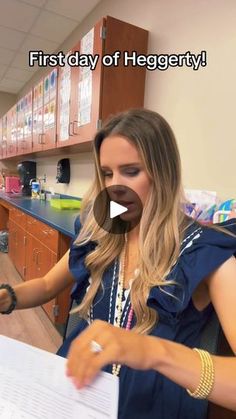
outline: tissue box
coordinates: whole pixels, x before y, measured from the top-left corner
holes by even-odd
[[[77,200],[69,199],[51,199],[50,202],[51,207],[62,210],[63,209],[80,209],[81,207],[81,201]]]

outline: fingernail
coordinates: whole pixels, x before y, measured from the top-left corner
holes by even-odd
[[[86,378],[84,381],[84,383],[86,386],[90,384],[91,382],[91,378]]]
[[[73,383],[77,389],[80,389],[82,387],[80,382],[77,378],[73,377],[72,379]]]

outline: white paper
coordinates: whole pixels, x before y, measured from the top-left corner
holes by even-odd
[[[71,70],[70,66],[66,63],[65,67],[62,67],[61,72],[61,80],[59,92],[60,108],[60,120],[59,137],[60,141],[67,140],[69,136],[68,130],[69,126],[70,118],[70,107],[71,85]],[[67,63],[67,58],[69,54],[69,52],[66,56],[66,61]]]
[[[87,77],[80,81],[78,87],[79,92],[78,95],[79,97],[78,102],[79,106],[78,113],[78,117],[79,125],[81,126],[87,124],[91,122],[91,118],[92,96],[92,72],[90,71],[87,75]]]
[[[94,28],[92,28],[81,40],[80,54],[83,55],[93,55],[94,45]],[[91,71],[89,67],[81,67],[80,70],[80,74],[81,78],[83,78],[87,76],[87,73]]]
[[[67,360],[61,357],[12,339],[0,335],[0,415],[1,419],[76,419],[113,419],[117,418],[118,406],[118,378],[108,373],[101,372],[92,384],[81,390],[77,390],[65,373]]]
[[[82,126],[91,122],[92,95],[92,70],[88,67],[80,67],[80,74],[78,86],[78,126]],[[94,43],[94,27],[82,38],[81,43],[80,54],[83,55],[83,54],[88,55],[93,55]]]

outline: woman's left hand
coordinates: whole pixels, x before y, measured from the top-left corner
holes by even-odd
[[[79,337],[72,342],[68,356],[67,369],[67,375],[72,378],[77,388],[81,388],[90,383],[98,373],[105,365],[114,363],[119,364],[124,364],[132,368],[145,370],[152,368],[152,358],[150,355],[150,350],[152,347],[152,343],[157,344],[157,339],[149,336],[139,335],[133,332],[118,328],[103,321],[95,320]],[[93,352],[90,345],[93,340],[101,346],[101,352]]]

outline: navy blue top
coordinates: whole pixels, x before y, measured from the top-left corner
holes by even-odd
[[[180,256],[167,278],[176,281],[175,285],[152,287],[147,302],[148,306],[158,311],[159,320],[151,335],[181,343],[189,347],[200,347],[200,340],[201,332],[213,310],[211,303],[201,312],[196,309],[192,301],[192,294],[200,282],[229,258],[236,253],[236,238],[218,231],[194,223],[189,228],[181,246]],[[204,419],[206,415],[206,402],[190,397],[184,389],[159,373],[153,370],[141,371],[122,366],[120,373],[119,419],[190,419]],[[118,263],[116,261],[104,272],[103,281],[103,288],[95,298],[92,311],[93,319],[100,319],[113,323],[114,317],[114,308],[118,274],[114,280],[113,268],[119,269]],[[96,247],[96,242],[90,242],[83,246],[72,245],[70,253],[69,264],[70,269],[76,281],[72,294],[72,297],[80,302],[84,296],[89,285],[90,274],[84,263],[85,256]],[[71,342],[89,323],[82,319],[57,353],[62,356],[66,356]],[[236,234],[236,220],[230,220],[220,224]],[[123,313],[123,326],[127,320],[128,306],[130,302],[128,297]],[[78,218],[76,225],[76,233],[79,233],[80,223]],[[111,366],[107,366],[104,370],[111,372]]]

